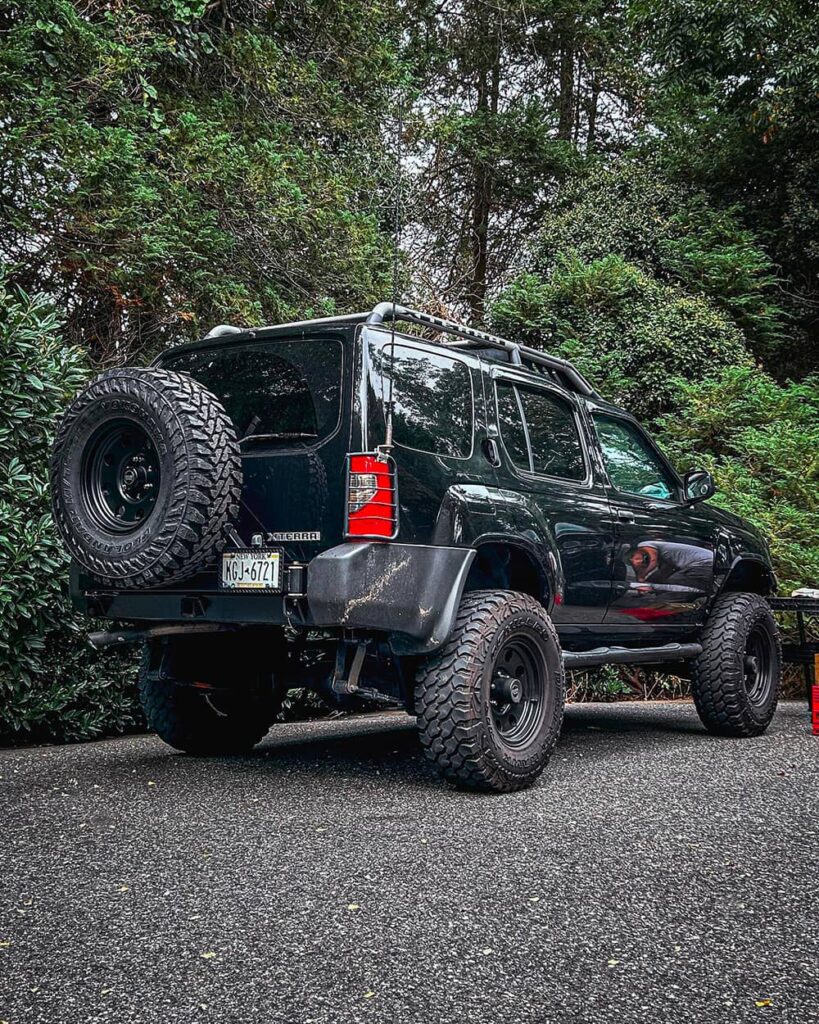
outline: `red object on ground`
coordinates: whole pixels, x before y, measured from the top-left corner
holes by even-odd
[[[811,702],[812,716],[812,727],[813,735],[819,735],[819,653],[814,658],[814,680],[812,688],[812,698]]]

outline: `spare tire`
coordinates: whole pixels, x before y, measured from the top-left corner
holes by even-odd
[[[240,451],[232,423],[218,399],[189,375],[162,370],[125,367],[100,374],[73,400],[59,425],[51,459],[52,504],[56,525],[72,557],[99,582],[119,588],[151,587],[188,577],[213,565],[225,542],[225,526],[237,516],[242,480]]]

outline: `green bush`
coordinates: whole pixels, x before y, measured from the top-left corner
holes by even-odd
[[[659,281],[616,254],[587,262],[571,253],[559,255],[548,279],[532,273],[520,276],[502,295],[492,309],[493,325],[502,333],[573,360],[605,396],[631,410],[638,417],[649,420],[676,407],[680,398],[675,379],[681,376],[695,380],[705,376],[715,368],[748,360],[742,335],[730,318],[702,295],[687,295],[675,286]]]
[[[615,255],[659,282],[677,287],[682,293],[703,298],[741,330],[754,354],[771,355],[783,341],[784,311],[779,307],[773,265],[752,232],[742,225],[738,208],[716,208],[703,193],[670,178],[650,162],[624,158],[609,165],[593,166],[588,173],[570,179],[545,217],[532,250],[531,266],[541,277],[550,277],[566,254],[573,253],[587,265]]]
[[[819,578],[819,379],[809,378],[797,384],[780,385],[755,366],[728,367],[698,383],[679,381],[680,411],[661,420],[661,441],[682,469],[695,463],[713,471],[719,489],[713,501],[757,525],[769,540],[774,564],[783,594],[797,586],[814,585]]]
[[[46,297],[13,291],[0,279],[0,743],[54,740],[80,740],[133,727],[140,720],[133,689],[133,656],[120,654],[94,655],[84,638],[90,624],[73,613],[66,598],[67,560],[56,537],[50,513],[48,478],[48,458],[56,419],[64,405],[84,381],[88,371],[81,351],[64,345],[60,336],[60,320]]]

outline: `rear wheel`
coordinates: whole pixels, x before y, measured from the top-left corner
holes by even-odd
[[[767,729],[776,708],[781,677],[781,649],[777,624],[769,605],[761,595],[746,593],[727,593],[718,599],[705,626],[702,639],[703,651],[692,664],[692,692],[699,717],[708,730],[718,735],[744,737],[759,735]]]
[[[175,636],[146,645],[139,676],[139,694],[149,727],[167,744],[184,752],[202,755],[233,754],[247,752],[264,738],[280,709],[284,693],[275,684],[271,659],[266,659],[267,667],[255,661],[247,640],[239,633],[209,636]]]
[[[541,773],[559,737],[564,712],[565,682],[560,648],[555,629],[542,606],[530,596],[506,591],[477,591],[464,596],[454,629],[448,643],[423,663],[417,675],[416,708],[420,737],[426,754],[445,778],[464,787],[508,793],[531,785]]]

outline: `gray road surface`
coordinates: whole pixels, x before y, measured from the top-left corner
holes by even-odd
[[[766,737],[746,742],[706,736],[691,705],[620,705],[570,707],[562,743],[538,786],[522,794],[489,797],[456,792],[437,781],[421,755],[410,719],[395,715],[277,727],[254,756],[210,761],[175,754],[154,737],[132,737],[87,744],[0,752],[0,1020],[13,1024],[255,1022],[291,1024],[516,1022],[819,1021],[819,746],[801,704],[783,705]]]

